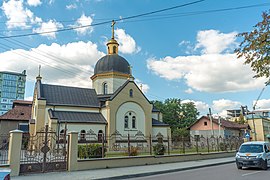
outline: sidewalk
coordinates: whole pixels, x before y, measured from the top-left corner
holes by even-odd
[[[104,179],[126,179],[136,177],[140,177],[150,175],[160,174],[165,173],[198,168],[219,165],[229,163],[231,163],[235,161],[234,157],[230,157],[228,158],[211,159],[205,160],[193,161],[174,163],[172,163],[153,165],[138,166],[119,168],[112,168],[106,169],[88,170],[84,171],[66,172],[41,173],[39,174],[31,174],[23,176],[12,177],[12,180],[51,180],[81,180]]]

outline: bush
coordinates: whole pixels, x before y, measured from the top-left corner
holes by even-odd
[[[131,147],[130,150],[130,156],[137,156],[138,154],[138,148],[136,147]]]
[[[80,159],[93,158],[101,158],[102,156],[102,145],[98,144],[88,144],[86,145],[78,145],[78,156]],[[105,150],[104,151],[105,153]]]
[[[153,146],[154,154],[157,155],[164,155],[164,154],[166,150],[165,145],[164,145],[161,143],[157,143],[157,144]]]
[[[225,143],[221,142],[219,145],[219,149],[222,151],[228,150],[227,149],[227,145]]]

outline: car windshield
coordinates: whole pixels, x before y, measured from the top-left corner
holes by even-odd
[[[247,145],[242,145],[239,151],[241,153],[259,153],[263,152],[263,146],[258,144],[251,144]]]

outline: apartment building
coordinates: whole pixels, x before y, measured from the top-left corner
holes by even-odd
[[[0,71],[0,115],[5,114],[8,110],[12,109],[13,101],[16,100],[22,100],[24,99],[25,91],[26,74],[26,70],[25,69],[22,73],[10,72],[4,71]]]

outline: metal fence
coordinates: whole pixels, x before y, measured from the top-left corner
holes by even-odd
[[[243,138],[235,137],[226,138],[218,137],[204,137],[200,136],[178,137],[168,138],[158,134],[155,136],[145,136],[140,132],[134,135],[121,135],[118,131],[110,136],[106,136],[105,137],[103,133],[97,134],[90,132],[79,134],[78,145],[78,159],[97,158],[129,156],[157,155],[168,154],[166,155],[175,154],[200,153],[222,152],[235,151],[243,142]]]
[[[8,156],[9,140],[9,134],[0,134],[0,164],[7,164],[8,162]]]

